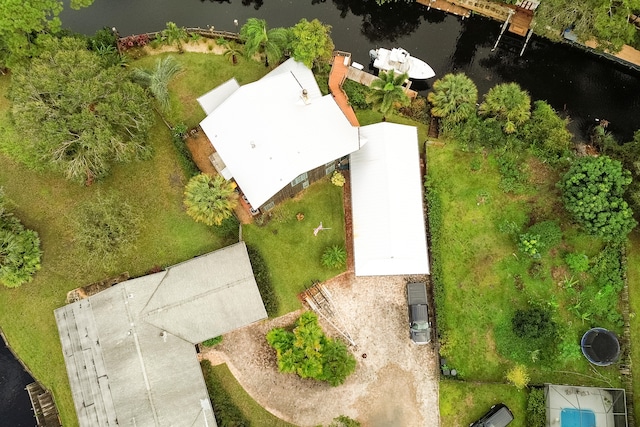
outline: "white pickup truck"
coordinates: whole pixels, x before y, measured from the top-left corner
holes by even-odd
[[[422,282],[416,283],[407,283],[407,297],[409,312],[410,332],[410,336],[414,343],[419,344],[428,344],[431,340],[431,325],[429,321],[429,315],[427,294],[426,283]]]

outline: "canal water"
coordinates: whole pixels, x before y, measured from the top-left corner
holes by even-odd
[[[25,387],[34,381],[30,374],[26,372],[21,364],[13,355],[2,338],[0,336],[0,427],[35,427],[36,423],[32,410],[28,394]]]
[[[584,138],[596,119],[607,119],[611,124],[609,129],[622,141],[630,140],[635,130],[640,129],[640,74],[565,44],[555,43],[533,36],[523,56],[519,56],[524,40],[506,33],[497,49],[491,50],[499,34],[501,23],[477,16],[464,20],[417,4],[400,2],[380,7],[372,0],[97,0],[88,8],[75,12],[66,6],[61,16],[64,27],[89,35],[104,27],[116,27],[121,35],[162,30],[168,20],[182,26],[206,28],[212,26],[219,30],[237,31],[234,20],[241,26],[250,16],[265,19],[269,27],[292,26],[302,18],[317,18],[333,27],[332,36],[337,49],[352,52],[354,60],[366,65],[370,63],[368,53],[371,48],[402,46],[415,56],[428,62],[439,76],[452,72],[464,72],[473,79],[482,95],[497,83],[515,81],[530,93],[533,99],[547,100],[555,109],[568,115],[571,120],[570,129],[579,138]],[[424,85],[420,93],[425,94],[429,87]]]

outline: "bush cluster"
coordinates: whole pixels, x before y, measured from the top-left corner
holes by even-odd
[[[359,109],[365,109],[369,107],[369,103],[367,101],[367,97],[371,90],[367,86],[356,82],[349,79],[346,79],[342,87],[346,94],[348,98],[349,104],[353,107]]]
[[[279,300],[271,281],[271,277],[265,261],[257,249],[251,246],[247,246],[248,255],[251,263],[258,288],[266,310],[269,317],[274,317],[278,315],[279,305]]]
[[[544,395],[544,390],[541,388],[532,388],[529,393],[527,406],[526,425],[530,427],[544,427],[546,424],[546,399]]]
[[[430,239],[429,246],[431,254],[430,279],[433,285],[436,319],[440,330],[446,330],[445,322],[445,318],[442,312],[442,307],[444,307],[445,295],[445,289],[443,279],[443,269],[440,251],[440,242],[442,233],[443,219],[442,204],[437,183],[432,179],[428,179],[425,184],[425,196],[428,209],[428,235]]]
[[[178,159],[180,165],[187,178],[193,177],[200,172],[192,157],[191,153],[186,144],[185,139],[188,129],[182,122],[172,128],[172,140],[179,154]]]

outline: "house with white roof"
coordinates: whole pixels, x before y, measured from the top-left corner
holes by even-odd
[[[277,203],[296,194],[313,182],[332,173],[349,154],[360,149],[365,142],[360,136],[358,127],[352,126],[331,95],[322,95],[311,70],[303,64],[290,59],[259,80],[242,86],[233,78],[197,99],[208,116],[199,124],[216,150],[212,163],[220,174],[227,179],[234,179],[253,209],[269,210]]]

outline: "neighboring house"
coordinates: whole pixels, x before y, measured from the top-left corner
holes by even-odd
[[[303,64],[290,59],[257,81],[240,87],[233,78],[197,99],[207,116],[200,124],[216,151],[212,162],[220,174],[227,179],[234,179],[253,209],[269,210],[277,203],[294,195],[316,180],[332,173],[349,154],[359,149],[365,143],[359,134],[359,128],[353,127],[331,95],[323,96],[310,69]]]
[[[268,317],[255,281],[244,242],[236,244],[173,266],[164,271],[123,282],[88,298],[54,310],[78,419],[81,427],[123,426],[214,427],[216,423],[196,353],[195,344]]]
[[[360,127],[360,134],[367,139],[367,144],[350,156],[351,190],[355,272],[356,276],[429,274],[429,268],[424,211],[423,179],[420,169],[419,147],[417,131],[415,127],[385,122]]]

